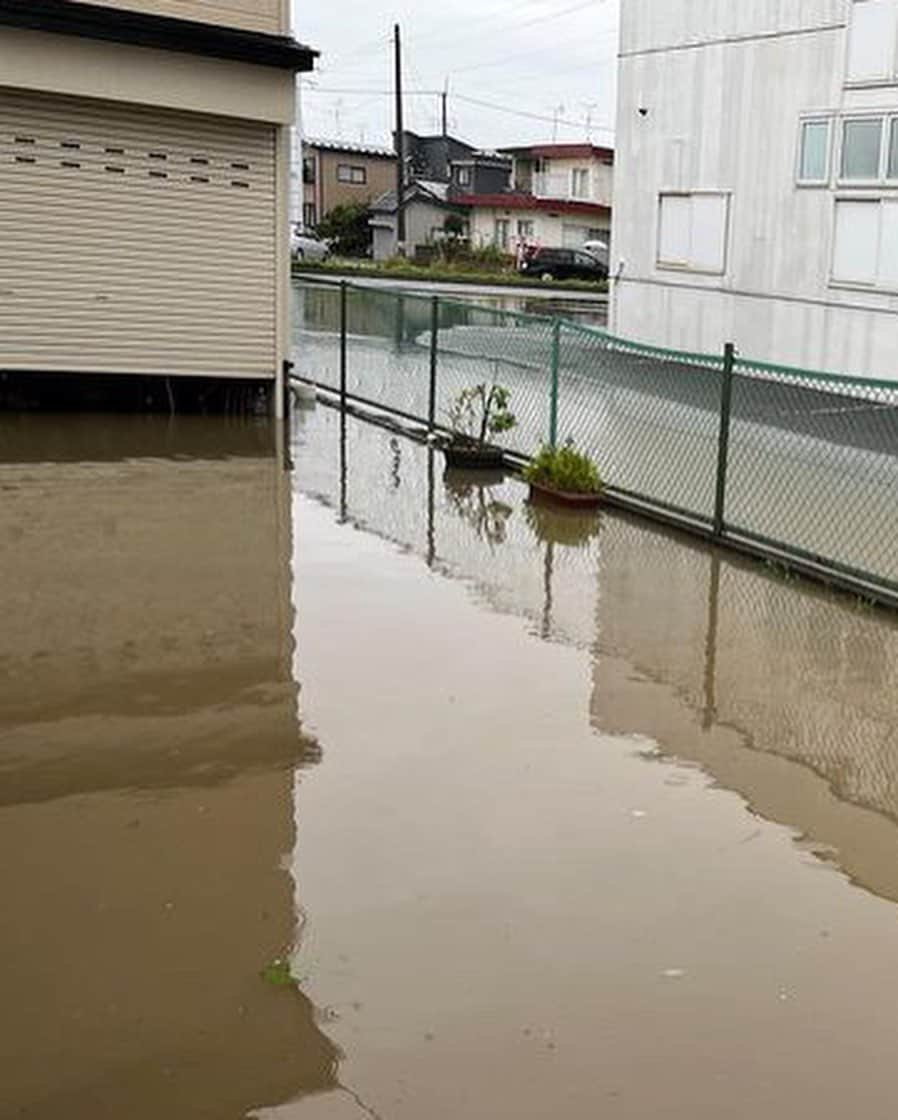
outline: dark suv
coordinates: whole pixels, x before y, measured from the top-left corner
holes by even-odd
[[[522,262],[520,271],[526,275],[535,276],[543,280],[560,279],[579,279],[596,281],[607,280],[608,274],[607,266],[599,259],[586,251],[570,249],[540,248]]]

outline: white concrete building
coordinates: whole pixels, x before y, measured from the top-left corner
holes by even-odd
[[[186,380],[200,378],[243,383],[271,395],[290,351],[288,311],[289,259],[290,128],[295,110],[295,72],[311,69],[315,53],[292,40],[289,0],[0,0],[0,371],[5,379],[84,375],[165,378],[186,392]]]
[[[737,3],[732,0],[621,0],[621,46],[612,273],[616,275],[612,326],[618,334],[669,347],[716,352],[729,340],[747,357],[809,368],[898,380],[898,0],[770,0],[764,3]]]

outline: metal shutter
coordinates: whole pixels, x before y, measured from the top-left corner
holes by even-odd
[[[133,106],[0,89],[0,369],[271,377],[276,371],[276,266],[275,129],[271,125]]]

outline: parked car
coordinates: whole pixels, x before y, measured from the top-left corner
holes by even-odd
[[[326,242],[297,226],[291,231],[291,252],[298,261],[320,261],[326,259],[330,253],[330,248]]]
[[[597,281],[608,279],[608,266],[591,254],[585,251],[570,249],[540,248],[523,260],[520,269],[524,274],[538,277],[543,280],[560,279],[579,279]]]

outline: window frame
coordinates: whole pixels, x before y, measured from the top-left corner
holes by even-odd
[[[713,277],[722,277],[727,275],[730,263],[730,244],[733,226],[733,194],[732,190],[706,189],[686,190],[680,189],[661,190],[657,194],[656,215],[655,259],[654,264],[655,270]],[[667,261],[662,258],[662,222],[663,200],[669,197],[685,198],[706,197],[721,198],[725,203],[723,234],[722,259],[720,268],[707,268],[698,266],[689,261]]]
[[[336,167],[336,176],[337,180],[341,185],[350,186],[363,186],[367,185],[367,167],[362,165],[343,163],[338,163]]]
[[[884,111],[860,113],[847,113],[840,116],[837,183],[842,186],[855,187],[882,185],[884,172],[884,136],[888,114]],[[862,123],[872,121],[879,121],[879,154],[877,172],[875,177],[860,178],[847,176],[844,169],[846,144],[845,140],[848,127],[852,124]]]
[[[853,189],[879,189],[898,186],[898,159],[896,159],[896,175],[889,175],[892,150],[893,126],[895,130],[896,151],[898,151],[898,111],[885,109],[873,111],[844,113],[839,116],[838,141],[836,182],[838,187]],[[847,124],[866,120],[880,120],[880,143],[878,172],[876,178],[848,178],[843,174],[845,130]]]
[[[473,176],[473,168],[469,166],[460,166],[456,168],[457,176],[457,185],[462,188],[470,188]]]
[[[891,59],[883,73],[860,76],[851,75],[850,68],[853,50],[855,29],[854,14],[859,4],[871,2],[868,0],[851,0],[845,49],[844,74],[844,82],[847,88],[857,88],[897,84],[898,78],[898,18],[896,18],[891,53]]]
[[[795,169],[795,182],[798,187],[818,189],[827,187],[831,184],[833,174],[834,138],[836,131],[834,124],[838,118],[835,113],[805,114],[799,117],[798,138]],[[805,128],[810,125],[825,125],[827,130],[826,139],[825,174],[822,179],[802,178]]]
[[[574,200],[588,200],[590,197],[590,172],[588,167],[573,167],[570,172],[570,197]],[[584,184],[584,193],[578,193],[577,188],[578,177],[582,177]]]
[[[511,223],[509,217],[494,217],[493,238],[493,243],[496,248],[507,251],[510,245]],[[500,226],[504,227],[504,239],[500,240],[499,233]]]
[[[828,287],[836,289],[865,292],[885,296],[895,296],[898,292],[898,279],[889,283],[880,283],[877,278],[871,282],[837,277],[835,273],[837,242],[837,217],[839,203],[857,203],[876,207],[879,212],[878,239],[876,248],[878,272],[881,259],[883,230],[881,212],[885,205],[898,206],[898,195],[882,194],[873,195],[850,192],[834,194],[833,200],[831,226],[832,234],[831,238]]]

